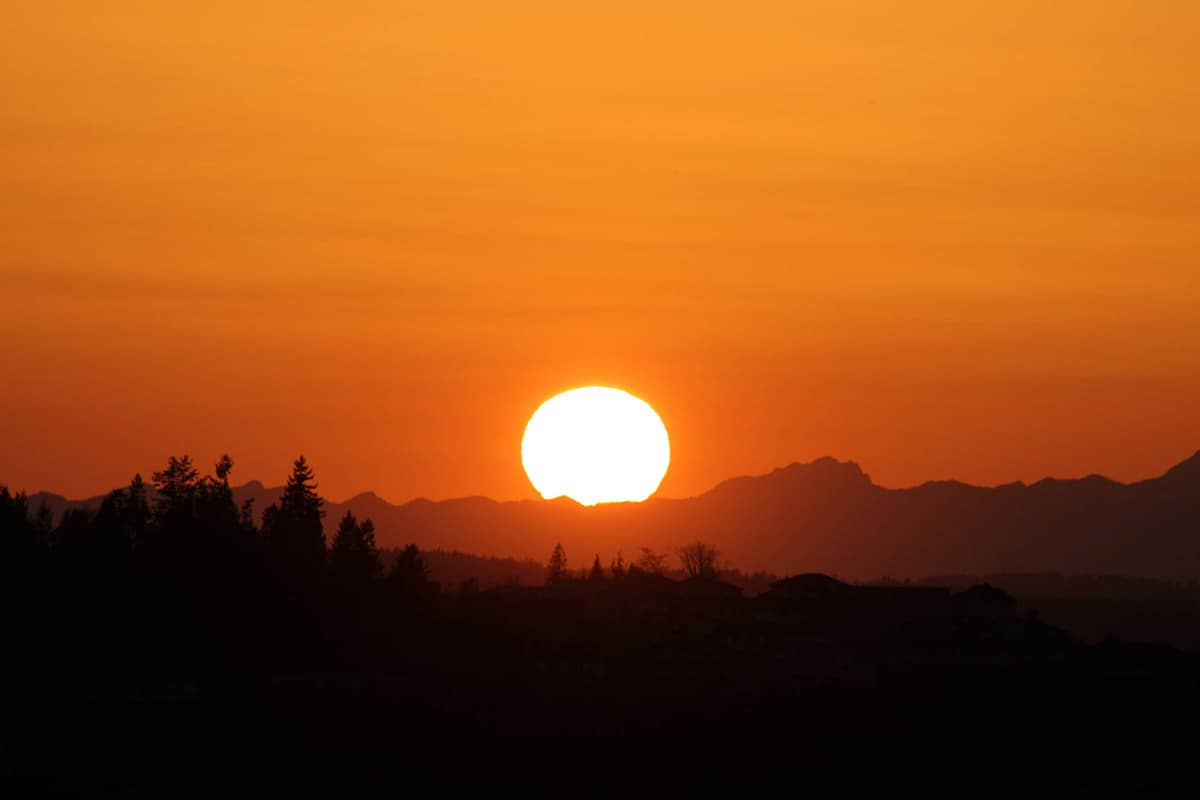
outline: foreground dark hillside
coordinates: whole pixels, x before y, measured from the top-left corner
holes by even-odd
[[[229,792],[260,786],[413,792],[520,787],[527,791],[634,794],[779,786],[834,792],[916,786],[928,791],[1040,790],[1046,787],[1164,789],[1191,773],[1191,742],[1174,724],[1200,710],[1200,663],[1193,653],[1135,643],[1082,644],[993,586],[854,586],[817,573],[795,574],[753,597],[719,578],[708,548],[685,551],[686,581],[616,562],[576,575],[556,552],[543,587],[504,585],[482,590],[469,579],[448,592],[430,581],[421,551],[410,546],[383,558],[370,521],[344,514],[329,545],[321,534],[323,504],[304,461],[261,518],[234,503],[227,460],[202,479],[186,460],[175,459],[147,485],[138,481],[108,496],[97,512],[75,511],[56,521],[0,490],[0,607],[6,647],[0,691],[5,717],[0,769],[9,783],[34,781],[39,788],[91,791],[128,787]]]
[[[871,580],[883,575],[914,579],[930,575],[1054,572],[1081,575],[1121,575],[1179,580],[1200,579],[1200,452],[1156,478],[1126,485],[1099,476],[985,488],[944,480],[902,490],[879,487],[854,463],[824,458],[809,464],[795,464],[767,475],[733,479],[696,498],[582,508],[568,500],[502,503],[479,497],[434,502],[419,500],[395,506],[368,492],[329,507],[327,534],[346,510],[373,519],[381,545],[391,547],[414,543],[423,549],[454,550],[489,556],[542,559],[560,540],[571,553],[634,554],[643,546],[666,552],[697,538],[713,543],[731,562],[748,571],[793,572],[816,570],[850,579]],[[252,483],[233,489],[238,504],[253,498],[260,513],[282,490]],[[36,495],[31,504],[46,502],[57,515],[72,505],[98,508],[101,497],[73,504],[54,495]]]

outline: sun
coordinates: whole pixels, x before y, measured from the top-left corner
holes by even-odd
[[[656,491],[667,471],[670,459],[670,446],[667,431],[660,417],[648,403],[622,390],[607,387],[589,386],[566,391],[545,401],[529,419],[522,442],[522,461],[526,472],[535,489],[546,499],[566,496],[583,505],[613,502],[643,501]]]

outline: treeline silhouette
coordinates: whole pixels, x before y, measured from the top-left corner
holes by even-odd
[[[1054,773],[1076,788],[1087,783],[1163,786],[1177,775],[1191,749],[1162,720],[1196,709],[1200,688],[1198,657],[1171,648],[1110,642],[1085,646],[1034,613],[1019,613],[1012,595],[984,583],[946,587],[850,585],[824,575],[742,575],[704,540],[681,545],[676,551],[573,555],[558,543],[544,565],[498,560],[486,578],[471,572],[482,561],[461,554],[379,549],[372,520],[344,513],[327,543],[323,530],[325,507],[312,468],[301,456],[279,496],[262,512],[234,502],[227,455],[204,476],[186,455],[108,495],[96,510],[69,509],[60,517],[0,488],[5,778],[39,781],[40,788],[105,789],[132,786],[279,786],[414,790],[434,785],[535,783],[562,791],[647,793],[686,787],[777,785],[827,790],[883,787],[919,779],[924,787],[1020,784]],[[442,585],[431,579],[431,563],[452,577]]]
[[[263,511],[259,527],[251,503],[236,508],[229,482],[233,461],[225,455],[208,475],[201,475],[188,456],[174,458],[147,483],[138,474],[127,487],[111,491],[95,513],[81,508],[68,509],[56,524],[47,508],[30,509],[26,498],[0,487],[0,521],[5,591],[37,599],[42,618],[22,619],[31,634],[53,630],[61,634],[43,647],[86,650],[98,631],[120,632],[126,652],[106,648],[114,658],[160,660],[222,668],[222,659],[233,657],[303,669],[316,651],[312,644],[325,624],[386,615],[411,616],[438,591],[415,545],[385,557],[374,541],[372,521],[345,514],[328,546],[323,531],[324,503],[305,457],[299,457],[279,499]],[[87,618],[74,630],[63,631],[60,623],[82,614]]]

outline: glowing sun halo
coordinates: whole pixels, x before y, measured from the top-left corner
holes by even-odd
[[[529,419],[522,442],[522,459],[525,470],[535,488],[546,500],[566,495],[582,505],[610,502],[642,501],[654,493],[665,475],[670,461],[670,447],[667,432],[659,416],[649,404],[626,392],[612,388],[592,386],[568,390],[545,401]]]

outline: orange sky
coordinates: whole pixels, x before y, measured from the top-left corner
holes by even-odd
[[[534,496],[519,466],[523,424],[542,399],[571,386],[599,382],[631,390],[658,408],[672,435],[674,459],[662,493],[697,494],[723,478],[826,455],[857,460],[878,482],[895,486],[948,477],[988,483],[1099,471],[1123,480],[1154,475],[1200,447],[1200,8],[1188,0],[1029,2],[564,2],[210,2],[189,13],[168,2],[7,2],[0,9],[0,333],[6,346],[0,402],[0,483],[77,495],[98,493],[185,450],[206,464],[228,449],[239,463],[234,478],[280,482],[301,450],[314,462],[324,492],[337,500],[368,487],[393,500],[483,493],[501,499]]]

